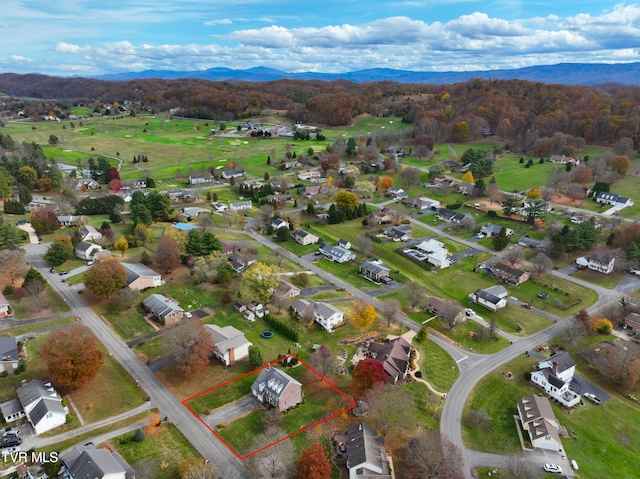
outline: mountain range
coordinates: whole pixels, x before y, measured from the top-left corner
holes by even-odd
[[[124,81],[145,78],[171,79],[194,78],[215,81],[237,81],[260,82],[285,79],[332,81],[343,79],[358,82],[394,81],[399,83],[432,84],[448,84],[466,81],[473,78],[492,79],[516,79],[547,83],[571,85],[592,85],[606,83],[615,83],[633,85],[640,85],[640,63],[605,64],[563,63],[553,65],[535,66],[523,68],[495,70],[450,72],[423,72],[382,68],[375,68],[343,73],[287,72],[265,67],[258,67],[242,70],[223,68],[215,68],[199,71],[182,71],[152,70],[110,74],[88,77],[101,80]]]

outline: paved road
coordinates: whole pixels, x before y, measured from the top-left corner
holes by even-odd
[[[49,281],[54,290],[72,307],[72,313],[80,317],[85,325],[89,327],[113,356],[138,383],[151,398],[151,403],[159,409],[162,416],[167,416],[203,456],[214,464],[219,473],[227,479],[239,477],[250,479],[243,466],[229,451],[226,447],[217,440],[206,427],[185,408],[181,403],[149,369],[146,365],[142,364],[135,355],[83,300],[73,288],[69,288],[59,281],[57,275],[52,275],[42,258],[49,245],[26,245],[25,249],[27,261],[40,270]]]

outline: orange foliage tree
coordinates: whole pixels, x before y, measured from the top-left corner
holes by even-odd
[[[376,312],[373,306],[365,301],[359,299],[352,307],[349,312],[350,318],[355,322],[358,327],[363,328],[370,326],[374,321],[376,316]]]
[[[391,177],[382,177],[379,182],[379,185],[380,189],[386,190],[387,189],[394,186],[395,184],[394,179]]]
[[[40,349],[39,353],[46,366],[53,383],[58,387],[70,390],[77,389],[95,377],[104,363],[104,353],[99,349],[95,338],[88,328],[79,325],[75,325],[65,329],[54,331]]]
[[[126,271],[117,258],[107,258],[98,260],[85,274],[84,281],[85,286],[98,298],[104,299],[108,298],[119,289],[126,285]]]
[[[352,378],[349,388],[350,392],[355,398],[359,398],[363,396],[365,392],[371,389],[375,386],[386,382],[387,376],[382,363],[372,358],[366,358],[357,364],[353,371]]]
[[[332,467],[329,461],[327,452],[326,452],[319,442],[315,442],[302,452],[302,455],[297,464],[297,472],[299,477],[307,479],[329,479],[331,475]]]

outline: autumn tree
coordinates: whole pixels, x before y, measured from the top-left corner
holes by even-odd
[[[353,208],[359,204],[358,198],[356,194],[348,191],[339,191],[335,196],[334,200],[336,207],[341,208]]]
[[[376,312],[373,306],[364,300],[358,300],[354,304],[349,311],[349,317],[354,321],[357,326],[361,328],[365,328],[371,325],[374,321],[376,317]]]
[[[630,167],[630,161],[628,157],[621,155],[617,155],[612,159],[610,166],[612,170],[617,173],[622,177],[625,177]]]
[[[219,476],[216,472],[212,464],[207,461],[206,462],[200,459],[189,459],[182,462],[178,470],[179,479],[219,479]]]
[[[26,265],[24,253],[21,249],[6,249],[4,250],[0,250],[0,271],[2,275],[9,278],[11,283],[12,284],[21,274]]]
[[[382,363],[372,358],[367,358],[360,361],[353,370],[351,382],[349,386],[349,389],[354,398],[360,398],[369,390],[375,386],[387,382],[387,376]]]
[[[165,348],[172,360],[173,364],[177,367],[181,374],[188,376],[197,374],[203,370],[209,363],[215,347],[212,337],[200,322],[194,322],[179,327],[173,330],[166,335]]]
[[[171,239],[167,237],[163,237],[159,240],[156,253],[154,259],[154,261],[162,271],[167,271],[169,272],[176,268],[180,265],[180,251],[178,245]]]
[[[420,284],[416,282],[411,281],[406,283],[402,290],[404,296],[407,300],[411,309],[415,310],[421,307],[426,300],[427,294],[425,288]]]
[[[593,326],[593,330],[601,334],[609,334],[613,328],[613,324],[609,319],[603,318],[599,318],[595,320]]]
[[[52,332],[39,351],[40,356],[46,365],[49,376],[55,385],[64,389],[73,390],[80,387],[95,377],[104,363],[104,354],[98,347],[95,337],[88,328],[78,325],[73,325],[69,327]]]
[[[85,287],[91,291],[97,298],[108,298],[119,289],[125,286],[127,277],[126,272],[124,268],[118,259],[110,257],[96,260],[95,264],[86,271],[84,278]]]
[[[419,183],[420,175],[421,171],[417,168],[413,167],[406,167],[401,170],[399,178],[401,186],[406,190]]]
[[[380,304],[379,311],[382,317],[387,320],[387,324],[390,328],[392,322],[395,320],[402,311],[401,306],[398,300],[394,298],[388,298],[381,301]]]
[[[461,466],[463,463],[461,453],[457,447],[446,438],[442,436],[438,430],[422,430],[419,435],[408,442],[406,456],[406,478],[411,479],[463,479],[465,476]]]
[[[23,166],[18,169],[16,174],[16,178],[19,184],[26,187],[30,190],[34,188],[38,178],[38,174],[34,168],[30,166]]]
[[[30,212],[30,221],[33,228],[40,234],[49,234],[60,228],[61,226],[57,218],[56,212],[46,209],[38,209]]]
[[[394,179],[391,177],[382,177],[379,182],[379,188],[383,190],[386,190],[391,187],[395,185]]]
[[[468,171],[462,176],[461,181],[463,182],[473,184],[475,183],[475,179],[472,172],[470,171]]]
[[[359,197],[365,198],[369,198],[372,196],[376,189],[375,185],[367,180],[362,181],[356,181],[352,189],[354,193]]]
[[[335,355],[331,349],[325,345],[321,345],[320,347],[313,352],[311,359],[312,362],[321,374],[323,378],[335,363]]]
[[[303,451],[296,468],[299,477],[307,479],[330,479],[332,468],[328,454],[321,445],[320,443],[315,442]]]
[[[129,247],[127,240],[124,236],[122,236],[117,240],[116,240],[113,246],[114,248],[115,249],[121,252],[121,253],[123,257]]]
[[[262,304],[266,304],[274,291],[277,289],[280,283],[279,270],[276,266],[272,266],[261,262],[256,262],[247,270],[243,274],[241,280],[241,290],[246,292],[248,296],[258,298]]]

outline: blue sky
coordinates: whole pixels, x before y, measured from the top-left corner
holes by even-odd
[[[37,73],[65,76],[86,75],[145,70],[201,70],[217,67],[241,69],[263,66],[289,71],[341,72],[380,67],[421,71],[459,71],[512,68],[567,62],[614,63],[640,61],[640,6],[635,4],[566,0],[389,0],[292,1],[288,0],[235,0],[228,2],[204,0],[2,0],[0,10],[0,72]]]

